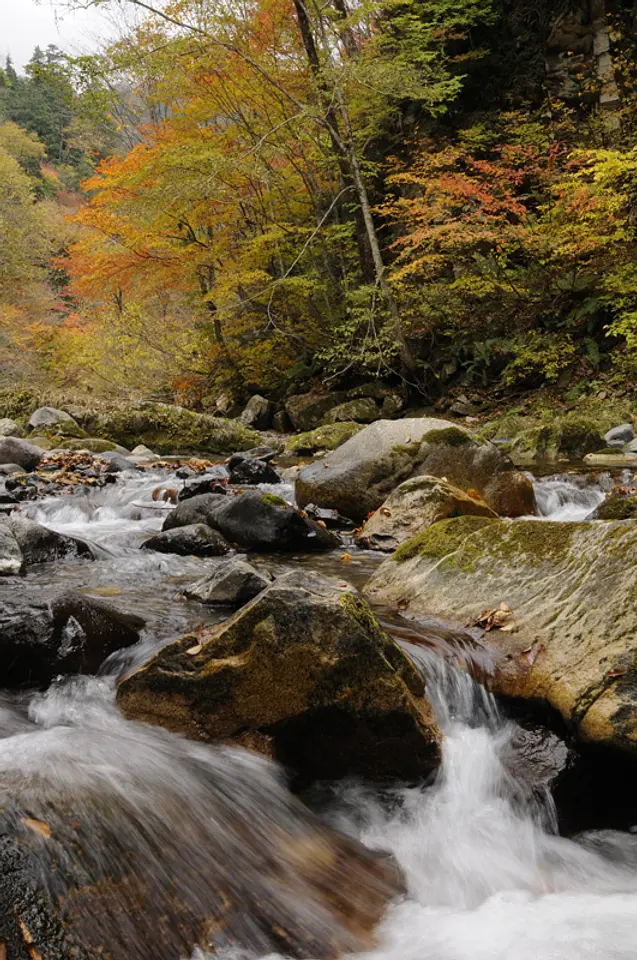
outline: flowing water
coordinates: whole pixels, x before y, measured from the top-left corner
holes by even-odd
[[[433,651],[405,645],[422,672],[444,734],[443,763],[434,783],[386,791],[353,783],[334,789],[320,816],[372,848],[393,854],[404,872],[408,889],[389,909],[377,933],[377,946],[364,960],[634,960],[637,955],[637,835],[603,830],[571,839],[557,836],[551,796],[537,797],[511,762],[519,729],[502,715],[486,690]],[[272,868],[290,833],[303,839],[308,829],[302,805],[289,795],[275,767],[248,754],[199,744],[121,718],[114,703],[114,679],[107,677],[62,682],[28,700],[0,699],[0,807],[18,806],[23,816],[49,824],[64,855],[62,872],[92,878],[116,872],[124,849],[134,848],[136,868],[157,899],[157,913],[144,919],[131,908],[125,916],[104,914],[99,922],[116,927],[123,942],[135,942],[135,927],[171,924],[170,911],[176,900],[198,913],[214,909],[220,886],[238,901],[254,902],[276,904],[282,926],[294,914],[312,931],[334,923],[322,913],[292,857]],[[166,478],[166,474],[127,477],[114,486],[27,505],[26,513],[55,529],[91,540],[102,548],[100,559],[33,569],[23,581],[5,581],[2,586],[42,598],[69,586],[114,595],[114,602],[145,616],[149,626],[137,657],[203,619],[218,616],[178,598],[181,585],[203,574],[205,561],[139,552],[139,544],[162,525],[162,511],[149,505],[151,489]],[[604,496],[603,486],[566,477],[536,481],[539,507],[544,518],[576,520],[588,514]],[[346,569],[335,556],[311,560],[314,567],[361,581],[380,558],[356,553]],[[266,936],[249,956],[276,956]],[[218,942],[216,955],[235,960],[240,956]],[[197,949],[196,960],[209,956]]]

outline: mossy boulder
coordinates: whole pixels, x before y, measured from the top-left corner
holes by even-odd
[[[228,741],[250,733],[266,735],[276,757],[305,781],[355,775],[381,780],[426,776],[439,765],[441,736],[425,694],[423,679],[400,649],[381,628],[366,603],[333,580],[302,573],[284,575],[225,623],[183,638],[161,649],[147,664],[119,684],[118,703],[126,716],[167,727],[193,738]]]
[[[372,601],[467,623],[504,603],[513,611],[505,630],[491,630],[483,639],[496,658],[491,684],[495,691],[508,696],[542,702],[556,709],[580,739],[624,749],[637,755],[637,593],[637,523],[631,521],[602,523],[490,520],[470,517],[440,521],[403,545],[375,574],[364,591]]]
[[[115,406],[88,416],[88,422],[92,433],[132,449],[139,444],[145,444],[160,454],[169,454],[194,452],[223,454],[251,448],[259,444],[261,439],[259,434],[236,421],[192,412],[182,407],[165,404],[145,404],[137,406]]]
[[[82,428],[67,411],[49,406],[43,406],[34,411],[28,422],[28,429],[35,434],[55,435],[69,437],[82,437],[86,435]]]
[[[391,551],[430,525],[448,517],[474,516],[496,519],[494,511],[477,495],[470,496],[459,488],[440,478],[427,476],[419,476],[404,482],[396,488],[385,502],[364,524],[357,537],[359,545],[368,548]]]
[[[515,461],[522,463],[538,461],[573,460],[581,460],[588,454],[601,450],[607,446],[604,437],[604,425],[600,420],[576,414],[569,414],[562,416],[557,415],[545,416],[539,419],[515,416],[507,417],[484,426],[481,431],[481,436],[490,439],[507,440],[507,449]]]
[[[587,519],[611,521],[616,520],[633,520],[637,519],[637,496],[630,494],[611,493],[590,515]]]
[[[377,405],[373,399],[368,397],[363,397],[358,399],[350,400],[331,409],[324,419],[324,424],[334,424],[342,422],[353,421],[363,423],[371,423],[380,418],[381,414]]]
[[[414,476],[425,475],[446,479],[454,485],[484,500],[498,515],[515,516],[535,514],[536,506],[532,484],[501,451],[487,441],[477,439],[451,422],[432,418],[411,418],[394,421],[381,420],[365,428],[322,461],[301,469],[296,484],[296,500],[302,507],[309,503],[334,509],[356,521],[364,521],[370,512],[376,510],[400,483]]]
[[[63,437],[55,437],[50,439],[55,447],[72,451],[85,450],[97,454],[116,450],[117,444],[113,441],[100,438],[88,437],[81,439],[70,439]]]
[[[314,430],[299,434],[290,438],[287,443],[286,452],[294,455],[311,454],[321,450],[331,451],[348,440],[362,429],[362,424],[347,422],[320,426]]]

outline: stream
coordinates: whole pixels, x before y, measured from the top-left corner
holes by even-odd
[[[34,818],[45,820],[75,851],[69,870],[104,871],[104,856],[117,857],[120,842],[135,846],[140,867],[155,887],[159,911],[175,894],[208,908],[221,872],[232,864],[231,876],[222,879],[239,887],[247,874],[266,902],[271,892],[267,869],[250,859],[251,843],[237,833],[235,817],[273,844],[278,832],[299,818],[298,806],[271,765],[248,753],[195,743],[121,717],[115,704],[115,676],[143,661],[154,649],[198,624],[218,621],[222,615],[179,597],[184,585],[203,575],[206,561],[138,550],[141,542],[160,528],[169,506],[150,504],[152,488],[173,478],[165,471],[125,475],[115,484],[26,504],[20,509],[33,519],[60,532],[84,538],[102,548],[95,562],[70,561],[31,568],[24,579],[4,578],[0,591],[19,587],[30,598],[47,599],[66,587],[105,597],[148,621],[141,644],[111,659],[101,677],[69,679],[27,699],[0,695],[0,806],[19,796]],[[320,807],[322,818],[372,848],[393,854],[404,872],[408,889],[389,909],[377,932],[377,946],[363,960],[634,960],[637,955],[637,835],[604,829],[570,838],[558,836],[552,797],[534,795],[507,762],[519,730],[481,685],[427,648],[406,647],[427,681],[427,691],[444,734],[443,763],[434,783],[389,791],[351,782],[332,788]],[[544,519],[575,521],[587,516],[604,498],[605,478],[566,476],[535,480],[538,505]],[[384,557],[346,545],[352,560],[343,564],[341,550],[325,556],[254,558],[274,572],[302,563],[360,586]],[[73,844],[73,827],[63,812],[70,798],[101,797],[98,832],[120,837],[105,852],[88,831]],[[288,908],[301,912],[309,925],[321,923],[307,894],[290,876],[296,899]],[[135,926],[153,922],[131,914],[121,929],[122,942],[135,936]],[[220,949],[214,955],[229,960],[251,960],[245,953]],[[268,488],[292,501],[291,485]],[[229,796],[236,816],[230,821],[225,812]],[[196,949],[193,960],[207,960],[207,954]],[[122,923],[121,918],[103,917],[103,923]]]

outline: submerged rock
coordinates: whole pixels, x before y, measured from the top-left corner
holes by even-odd
[[[466,431],[447,421],[428,418],[396,420],[381,420],[365,428],[322,461],[310,465],[300,470],[296,485],[297,501],[301,507],[310,502],[323,507],[331,507],[360,522],[372,511],[376,510],[399,484],[413,476],[428,475],[443,478],[464,490],[475,492],[499,515],[518,516],[536,513],[535,498],[531,481],[516,469],[511,461],[491,443],[475,439]]]
[[[254,598],[270,585],[272,578],[257,570],[242,557],[234,557],[217,565],[211,574],[184,588],[183,593],[185,597],[210,605],[238,607]]]
[[[124,721],[97,702],[74,701],[72,718],[51,731],[25,722],[25,749],[4,751],[0,765],[0,940],[9,960],[95,960],[98,956],[116,960],[175,960],[201,954],[249,956],[280,955],[293,958],[328,960],[373,946],[373,930],[390,902],[403,888],[393,862],[327,827],[287,791],[273,765],[247,752],[214,749]],[[73,719],[85,707],[81,724]]]
[[[340,778],[351,774],[376,779],[423,777],[437,767],[440,759],[440,734],[425,696],[423,680],[408,659],[380,627],[365,602],[341,588],[337,581],[305,574],[285,574],[225,623],[179,640],[160,650],[146,665],[120,683],[118,701],[126,716],[162,725],[196,739],[231,740],[251,731],[269,736],[276,757],[304,780]]]
[[[634,638],[637,633],[637,568],[633,562],[637,545],[637,524],[630,522],[606,523],[510,522],[468,517],[441,521],[401,546],[375,573],[364,592],[376,602],[462,621],[485,620],[485,611],[497,611],[502,603],[513,612],[483,638],[497,658],[492,686],[495,691],[508,696],[542,702],[556,709],[581,739],[637,753],[637,655]]]
[[[234,495],[224,496],[209,494],[198,496],[181,503],[165,518],[163,530],[171,530],[193,523],[205,523],[217,530],[229,541],[245,549],[276,550],[325,550],[335,548],[340,542],[338,537],[302,515],[281,498],[272,494],[254,490]]]
[[[27,565],[43,563],[61,559],[81,557],[93,560],[93,553],[89,544],[79,539],[60,534],[20,515],[13,515],[5,522],[18,544],[22,553],[24,561]]]
[[[204,523],[194,523],[175,529],[165,530],[151,537],[142,543],[141,549],[184,556],[217,557],[227,554],[231,548],[229,544],[221,533]]]
[[[17,464],[26,471],[30,471],[35,469],[41,461],[43,457],[43,450],[24,440],[14,437],[0,437],[0,464]]]
[[[496,518],[494,511],[478,496],[470,496],[459,488],[437,477],[423,476],[406,481],[396,488],[387,500],[364,524],[357,537],[360,545],[368,548],[392,551],[426,527],[442,519],[466,515]]]

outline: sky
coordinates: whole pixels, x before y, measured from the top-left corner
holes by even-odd
[[[17,68],[21,68],[29,60],[36,44],[43,48],[52,43],[68,52],[75,53],[95,51],[101,41],[111,34],[113,29],[107,14],[92,9],[70,12],[66,0],[42,0],[38,5],[32,0],[0,0],[0,62],[4,62],[5,55],[10,54]]]

